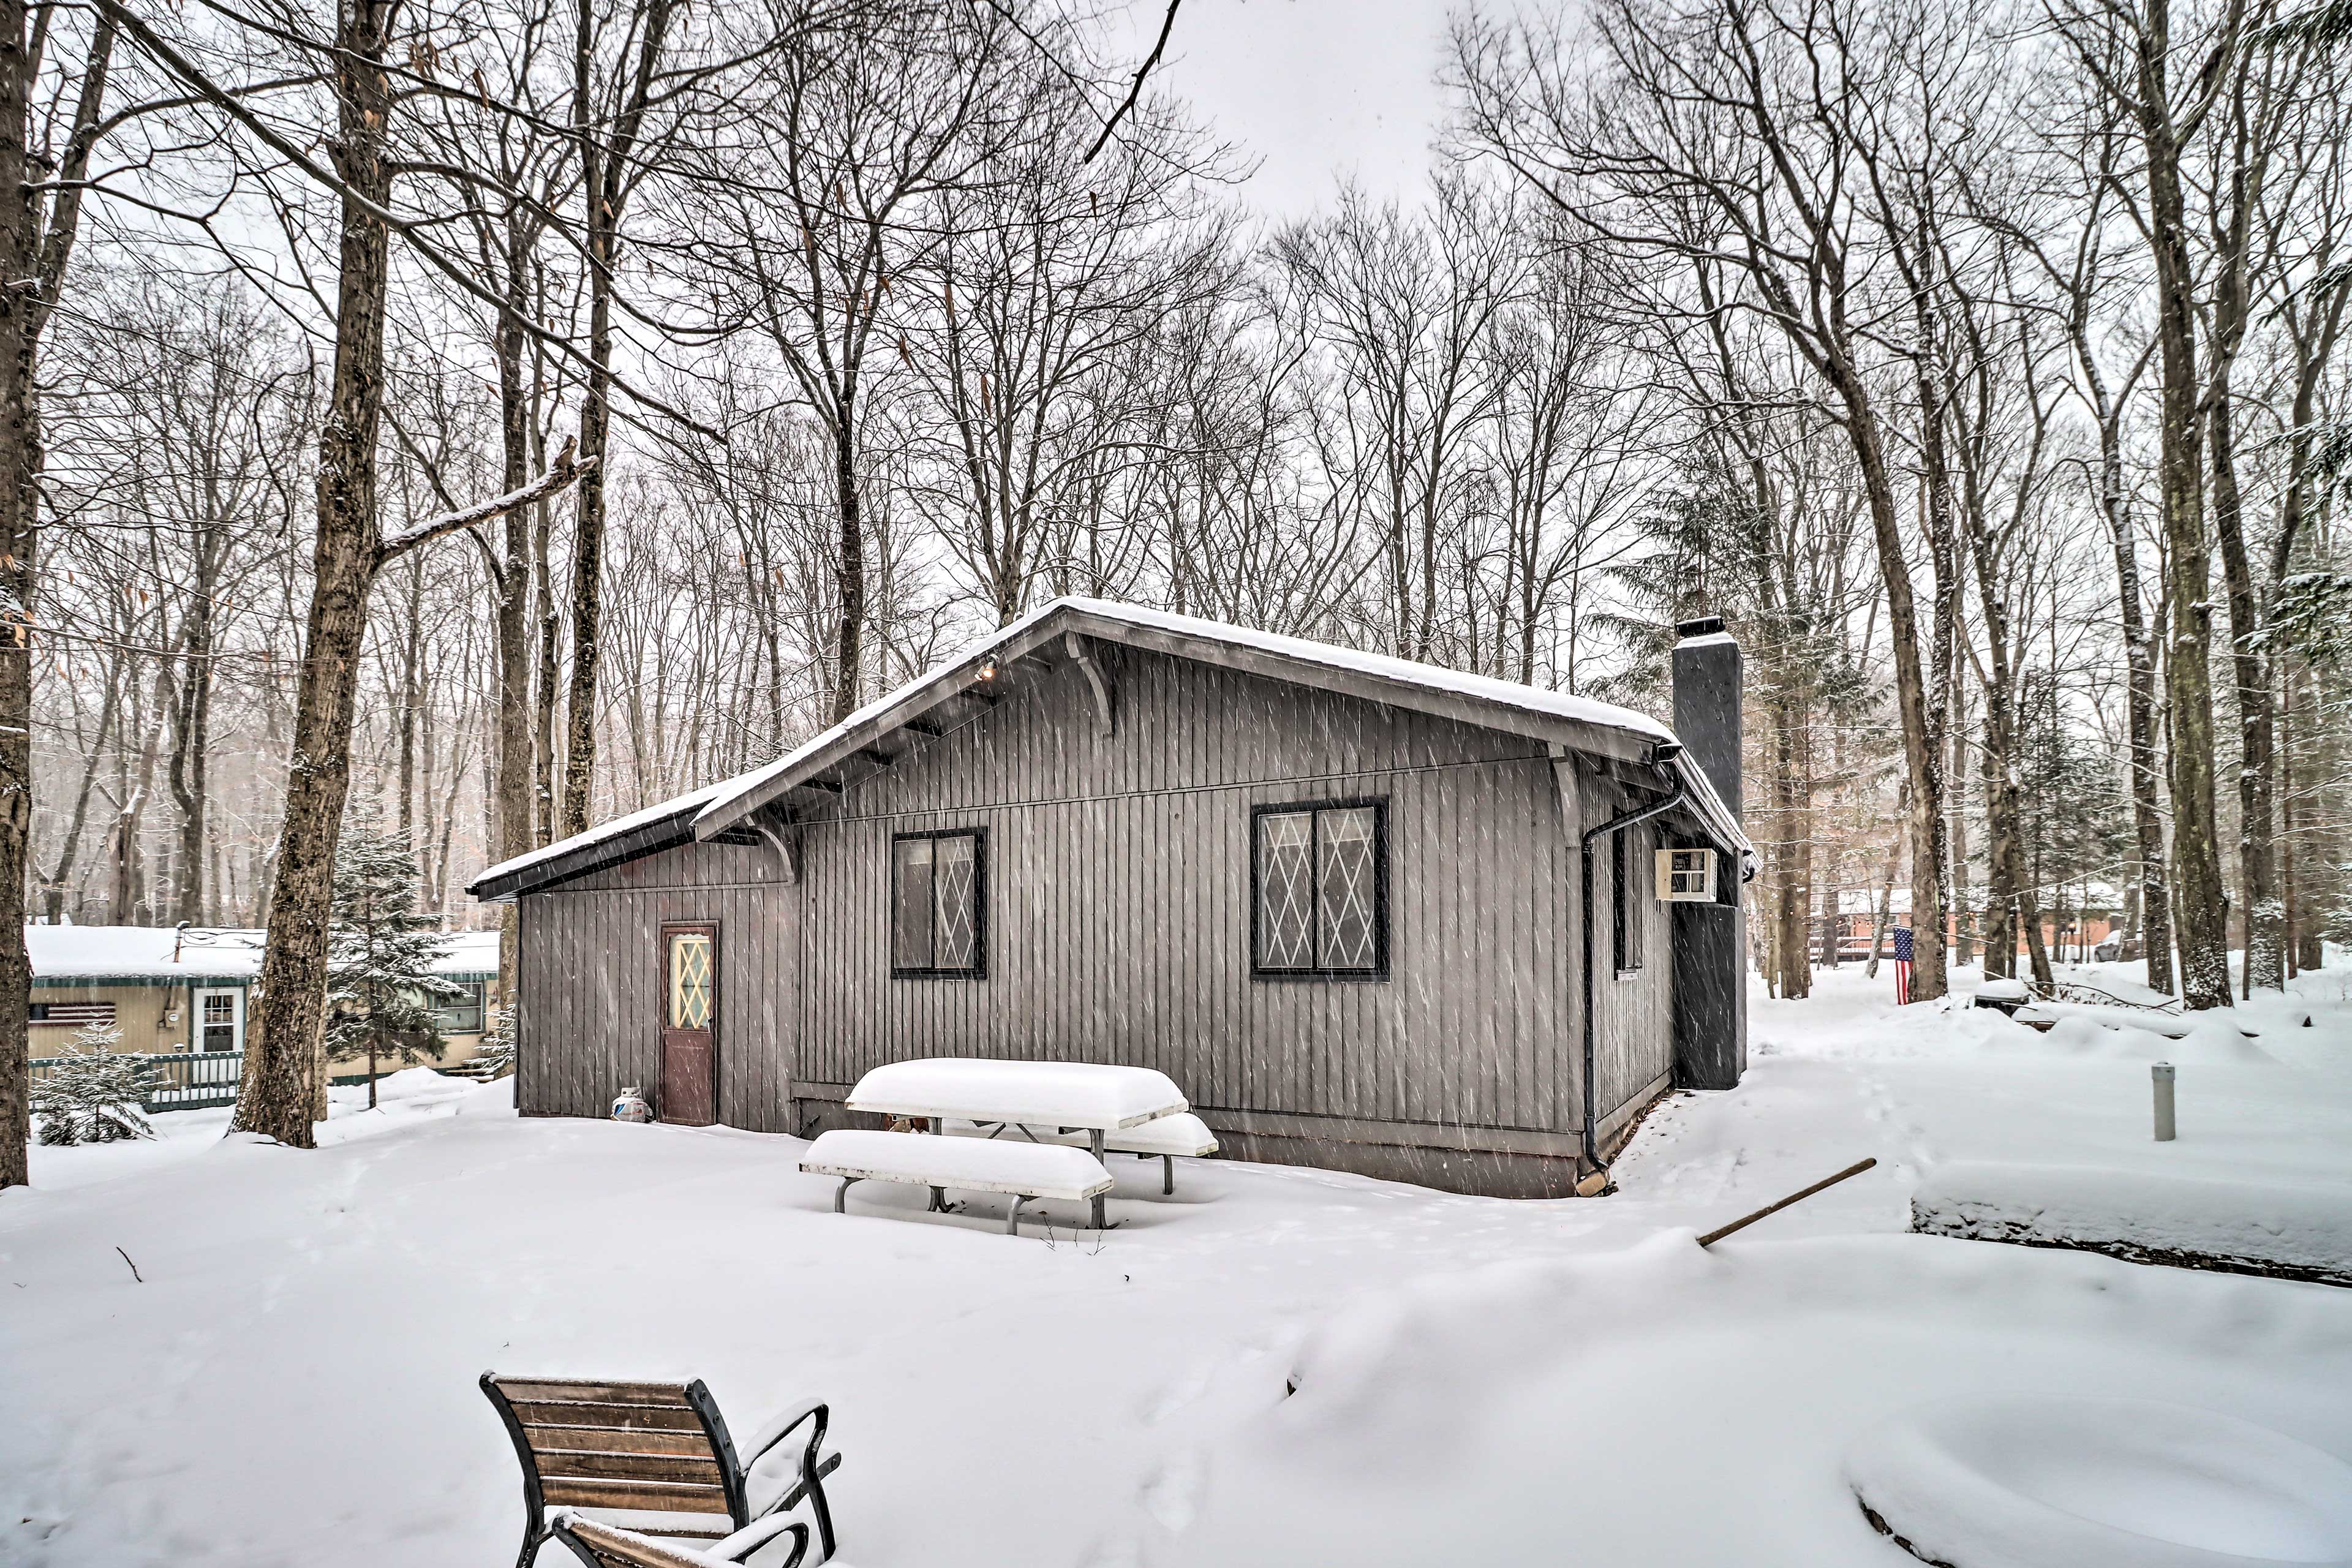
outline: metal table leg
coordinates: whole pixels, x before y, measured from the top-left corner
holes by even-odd
[[[837,1215],[845,1213],[845,1198],[847,1191],[858,1178],[844,1178],[840,1182],[835,1194],[833,1208]]]
[[[1099,1231],[1107,1228],[1106,1194],[1097,1193],[1091,1201],[1091,1215],[1094,1227]],[[1097,1163],[1103,1162],[1106,1155],[1107,1134],[1103,1129],[1089,1129],[1090,1151]]]
[[[1006,1235],[1018,1237],[1017,1227],[1023,1208],[1029,1200],[1025,1195],[1014,1194],[1006,1223]]]
[[[1172,1173],[1172,1155],[1163,1154],[1161,1158],[1163,1163],[1163,1195],[1172,1195],[1173,1189]]]

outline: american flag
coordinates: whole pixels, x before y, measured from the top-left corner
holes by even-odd
[[[1915,950],[1913,931],[1908,926],[1897,926],[1893,932],[1895,997],[1898,1005],[1908,1005],[1910,999],[1912,968]]]
[[[80,1001],[37,1003],[31,1004],[29,1021],[37,1025],[64,1026],[110,1025],[116,1020],[116,1003]]]

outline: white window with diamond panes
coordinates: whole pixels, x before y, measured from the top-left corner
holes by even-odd
[[[1254,816],[1255,968],[1260,974],[1381,978],[1387,972],[1384,804],[1378,802],[1346,802],[1325,805],[1258,808]]]
[[[676,1030],[709,1029],[715,992],[714,943],[709,932],[679,931],[669,933],[668,1026]]]
[[[892,845],[892,969],[899,976],[946,975],[978,976],[984,971],[985,897],[982,837],[975,831],[899,836]]]

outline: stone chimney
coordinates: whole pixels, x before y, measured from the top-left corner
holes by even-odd
[[[1717,616],[1680,622],[1672,663],[1675,732],[1736,818],[1744,820],[1741,781],[1743,659],[1740,649]]]
[[[1745,1069],[1747,1034],[1747,963],[1740,857],[1718,846],[1716,902],[1673,904],[1674,963],[1673,1024],[1677,1084],[1686,1089],[1720,1089],[1737,1087]],[[1677,738],[1735,817],[1743,819],[1741,775],[1743,660],[1738,646],[1717,616],[1680,622],[1673,655],[1674,726]]]

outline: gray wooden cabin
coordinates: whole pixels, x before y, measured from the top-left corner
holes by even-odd
[[[470,890],[520,905],[519,1103],[525,1114],[600,1116],[623,1086],[642,1086],[665,1119],[806,1135],[852,1121],[841,1101],[866,1070],[892,1060],[948,1054],[1144,1064],[1170,1074],[1234,1157],[1341,1168],[1462,1192],[1559,1195],[1609,1156],[1633,1116],[1669,1086],[1730,1087],[1745,1066],[1741,878],[1753,860],[1738,826],[1738,651],[1711,623],[1676,650],[1677,725],[1706,742],[1697,755],[1643,715],[1513,684],[1102,601],[1057,600],[766,768],[637,813],[485,872]],[[1682,848],[1691,868],[1669,903],[1655,849]],[[1587,832],[1645,810],[1644,820],[1591,836],[1590,931],[1584,920]]]

